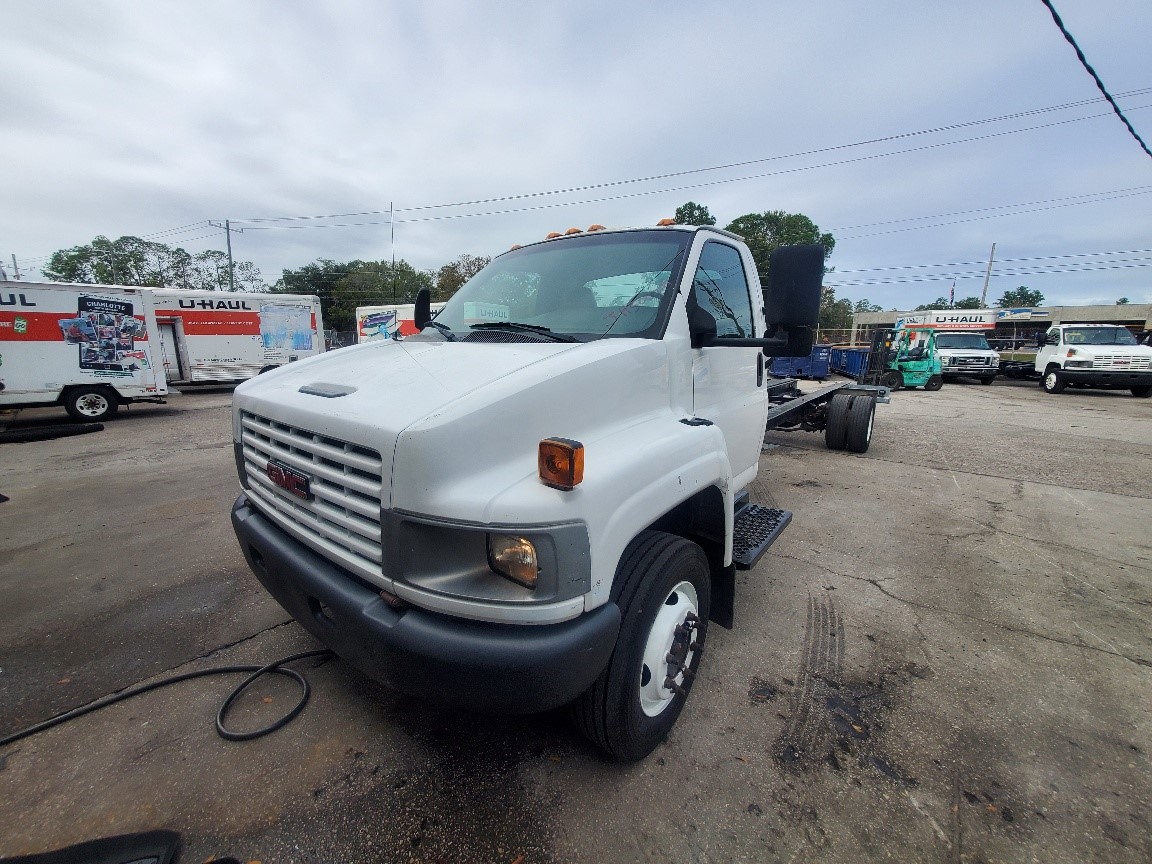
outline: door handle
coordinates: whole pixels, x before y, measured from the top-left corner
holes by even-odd
[[[757,353],[757,387],[763,386],[764,384],[765,359],[763,353]]]

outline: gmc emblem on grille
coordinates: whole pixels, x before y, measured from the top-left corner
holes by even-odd
[[[272,482],[292,495],[303,500],[312,500],[313,496],[310,491],[310,477],[286,464],[274,460],[267,463],[266,470],[267,475]]]

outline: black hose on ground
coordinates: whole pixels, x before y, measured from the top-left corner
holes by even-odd
[[[325,648],[293,654],[263,666],[253,665],[220,666],[176,675],[106,696],[86,705],[25,728],[0,739],[0,747],[10,744],[115,703],[182,681],[219,674],[250,673],[247,678],[232,690],[219,709],[216,718],[216,730],[219,736],[229,741],[245,741],[259,738],[283,727],[297,716],[306,705],[310,696],[310,687],[304,676],[296,670],[281,668],[286,664],[309,657],[335,658],[335,653]],[[225,727],[224,720],[228,710],[245,689],[264,674],[277,674],[292,678],[301,688],[301,698],[287,713],[269,725],[247,732],[235,732]]]

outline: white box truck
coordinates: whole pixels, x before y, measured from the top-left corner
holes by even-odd
[[[398,305],[374,305],[358,307],[356,312],[357,343],[387,340],[416,334],[418,330],[414,323],[415,304],[400,304]],[[443,303],[430,304],[432,313],[437,313],[446,305]]]
[[[366,673],[401,691],[468,708],[515,713],[571,704],[578,727],[617,759],[642,759],[668,734],[693,686],[710,623],[733,625],[737,570],[751,568],[789,522],[791,513],[750,503],[747,490],[757,475],[766,425],[825,431],[829,447],[863,453],[871,437],[878,392],[846,384],[803,397],[790,393],[776,410],[766,356],[805,356],[811,351],[824,259],[822,246],[788,247],[773,254],[769,289],[762,293],[754,259],[741,237],[713,227],[670,226],[576,233],[519,247],[492,260],[431,319],[427,291],[417,300],[416,335],[360,345],[281,368],[239,385],[232,401],[235,459],[243,491],[232,509],[233,526],[246,560],[263,585],[308,631]]]
[[[1041,376],[1040,384],[1047,393],[1061,394],[1068,386],[1117,390],[1128,389],[1137,399],[1152,396],[1152,347],[1139,344],[1131,331],[1120,325],[1104,324],[1060,323],[1054,325],[1039,337],[1037,354],[1034,363],[1034,372]]]
[[[147,290],[117,286],[15,282],[0,282],[0,409],[61,405],[77,420],[98,421],[111,417],[120,405],[135,402],[163,402],[168,390],[161,363],[152,293]]]
[[[274,368],[324,351],[323,321],[320,302],[316,296],[260,293],[221,292],[157,288],[153,291],[164,367],[168,382],[173,384],[238,382]]]

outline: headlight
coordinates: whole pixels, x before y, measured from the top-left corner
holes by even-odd
[[[489,563],[493,570],[505,577],[530,589],[535,589],[539,572],[536,548],[529,538],[513,535],[491,534],[488,538],[488,551]]]
[[[1068,360],[1065,364],[1065,368],[1090,368],[1093,366],[1093,362],[1090,358],[1089,360]]]

